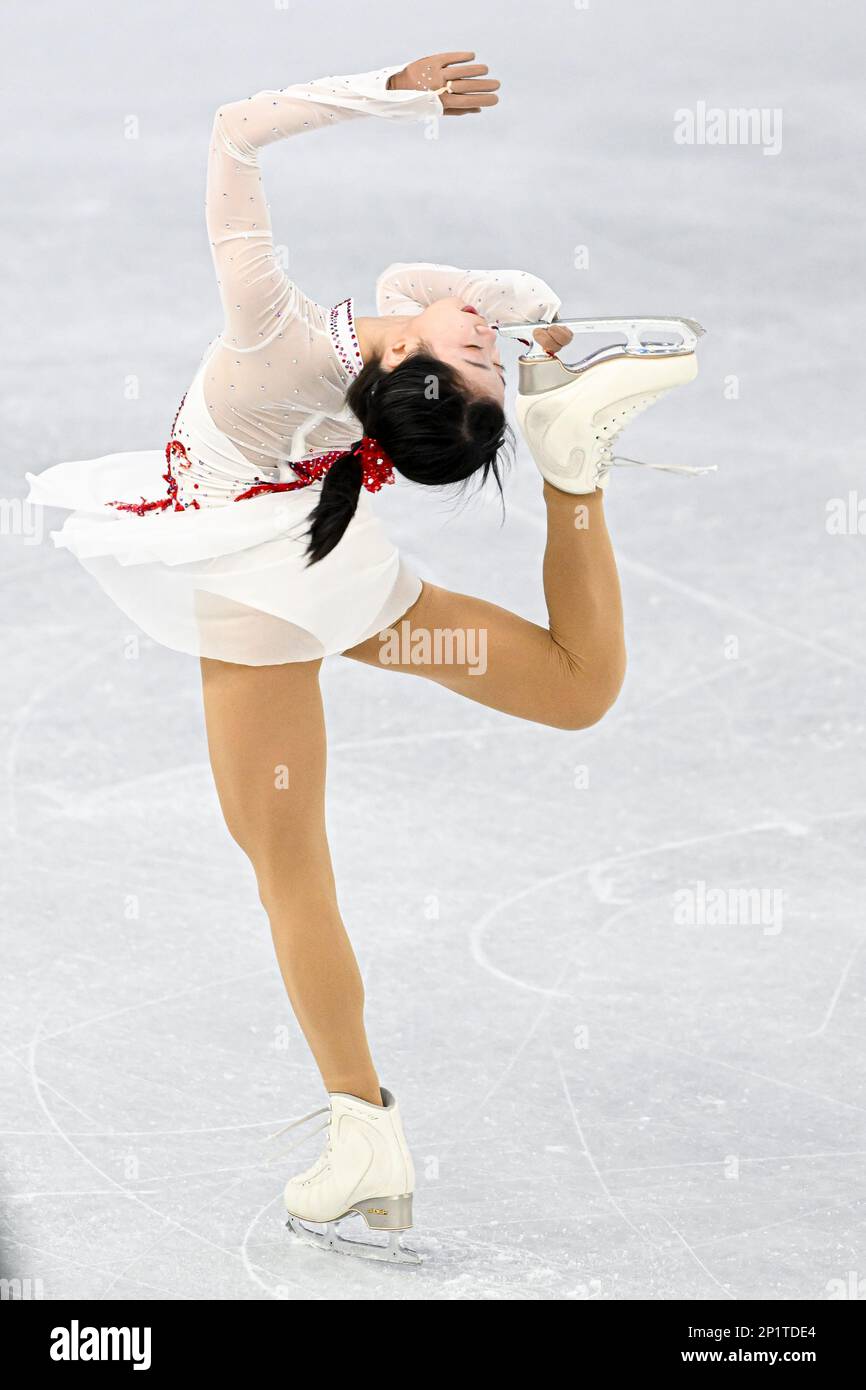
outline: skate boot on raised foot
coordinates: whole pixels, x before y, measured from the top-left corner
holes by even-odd
[[[289,1227],[296,1236],[318,1248],[395,1263],[420,1263],[420,1256],[402,1245],[400,1234],[411,1227],[415,1168],[405,1140],[397,1102],[391,1093],[383,1088],[381,1108],[343,1092],[330,1094],[330,1104],[284,1127],[278,1134],[323,1114],[329,1117],[320,1128],[329,1131],[324,1152],[312,1167],[287,1182],[284,1195]],[[387,1245],[348,1238],[336,1231],[336,1223],[352,1215],[362,1216],[369,1230],[387,1233]],[[309,1230],[305,1222],[325,1226],[324,1231]]]
[[[697,374],[696,341],[704,329],[689,319],[563,320],[556,321],[576,333],[620,332],[627,340],[598,351],[571,366],[537,348],[519,359],[518,421],[540,472],[553,486],[573,494],[586,494],[605,486],[610,468],[616,465],[646,466],[695,476],[715,469],[646,463],[613,454],[612,443],[633,417],[650,407],[668,391],[693,380]],[[514,337],[549,324],[504,325],[501,332]],[[654,340],[650,335],[660,338],[676,338],[676,342]]]

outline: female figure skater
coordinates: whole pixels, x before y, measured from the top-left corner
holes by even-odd
[[[583,729],[601,718],[618,695],[625,665],[619,583],[601,505],[613,438],[628,416],[696,373],[693,325],[677,323],[682,341],[677,351],[636,339],[638,320],[627,326],[628,343],[569,370],[554,355],[573,335],[555,320],[561,302],[548,286],[529,273],[465,271],[428,263],[392,265],[377,281],[377,317],[355,319],[350,298],[329,309],[309,300],[284,272],[275,253],[257,153],[271,142],[361,114],[389,119],[476,114],[496,104],[498,84],[470,53],[444,53],[370,74],[318,80],[224,105],[214,119],[207,178],[207,223],[225,320],[185,395],[165,449],[58,465],[31,479],[31,501],[73,511],[54,541],[72,551],[128,615],[161,644],[200,656],[208,743],[217,790],[228,829],[252,863],[286,988],[329,1095],[326,1148],[315,1166],[288,1182],[284,1196],[293,1230],[310,1235],[301,1222],[326,1223],[323,1245],[399,1260],[415,1259],[396,1234],[410,1226],[414,1175],[396,1101],[380,1084],[364,1032],[362,979],[339,910],[325,828],[325,733],[318,676],[323,656],[338,653],[376,665],[390,626],[405,619],[411,633],[485,632],[488,666],[388,661],[386,668],[421,675],[486,706],[562,729]],[[533,353],[522,360],[518,416],[543,476],[548,525],[543,574],[549,623],[546,629],[489,603],[423,583],[403,564],[371,507],[370,496],[399,473],[424,488],[498,475],[497,458],[505,437],[504,386],[497,329],[534,335]],[[353,1211],[391,1236],[387,1247],[344,1241],[331,1224]]]

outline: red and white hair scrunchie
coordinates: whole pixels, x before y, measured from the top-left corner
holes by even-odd
[[[375,438],[365,434],[352,451],[362,464],[362,486],[368,491],[374,493],[379,491],[383,485],[394,483],[394,467],[391,458]]]

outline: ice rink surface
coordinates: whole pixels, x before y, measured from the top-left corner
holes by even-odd
[[[37,1284],[44,1298],[397,1300],[820,1299],[864,1292],[864,705],[862,363],[862,13],[856,4],[593,0],[575,3],[250,3],[46,4],[12,15],[5,115],[3,510],[3,1275]],[[262,1142],[278,1125],[322,1102],[318,1077],[286,1004],[250,870],[222,826],[205,756],[196,663],[143,640],[71,558],[40,540],[20,507],[25,469],[163,443],[179,399],[220,320],[203,222],[204,161],[213,110],[251,91],[471,47],[504,83],[500,108],[429,131],[363,122],[267,151],[263,161],[277,240],[288,247],[290,273],[327,304],[352,293],[369,313],[375,273],[398,258],[528,267],[553,283],[571,315],[686,314],[706,324],[699,380],[632,427],[626,454],[719,467],[705,480],[623,470],[610,483],[608,512],[623,572],[631,666],[621,701],[599,726],[572,734],[508,720],[422,682],[334,660],[327,663],[330,831],[343,907],[366,979],[369,1027],[382,1080],[398,1094],[419,1171],[414,1243],[428,1258],[419,1270],[382,1267],[297,1248],[281,1224],[281,1184],[317,1152]],[[542,619],[540,480],[522,450],[508,482],[505,526],[490,498],[461,508],[397,487],[380,504],[421,575]],[[677,144],[674,111],[706,107],[782,110],[781,146]]]

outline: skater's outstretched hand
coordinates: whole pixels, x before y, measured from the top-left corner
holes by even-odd
[[[571,330],[562,325],[554,323],[548,327],[534,330],[533,336],[542,348],[550,355],[554,355],[571,341],[574,335]]]
[[[451,90],[439,92],[445,115],[461,115],[477,113],[498,103],[499,81],[488,77],[489,67],[474,62],[475,53],[458,51],[435,54],[417,60],[389,78],[388,87],[397,90],[438,90],[451,83]]]

